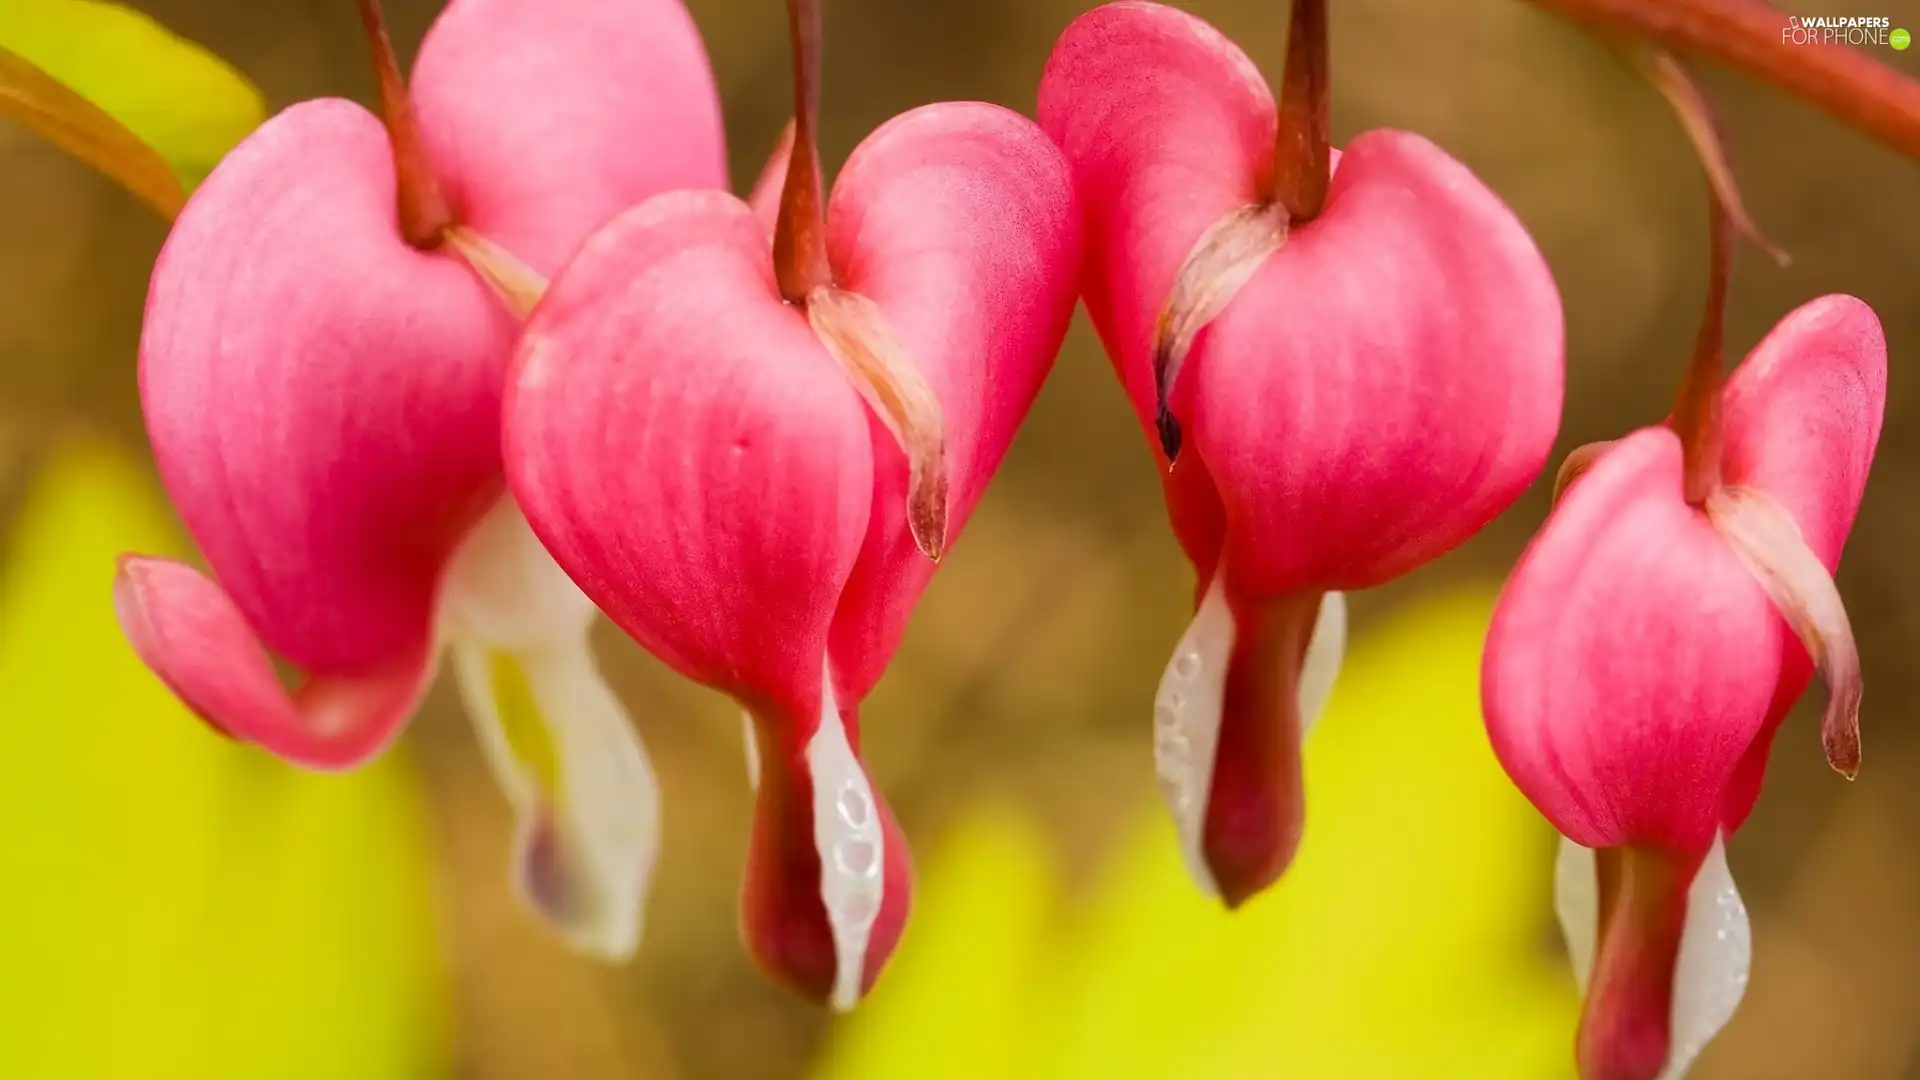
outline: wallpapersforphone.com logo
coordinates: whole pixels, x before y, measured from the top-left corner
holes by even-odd
[[[1825,44],[1874,45],[1891,47],[1896,50],[1906,50],[1911,44],[1911,35],[1907,29],[1891,27],[1890,18],[1862,16],[1791,16],[1788,27],[1782,30],[1783,43],[1799,45]]]

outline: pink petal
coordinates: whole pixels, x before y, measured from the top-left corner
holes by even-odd
[[[1263,77],[1237,46],[1199,18],[1159,4],[1125,0],[1096,8],[1070,24],[1054,48],[1043,75],[1037,109],[1039,123],[1070,160],[1086,219],[1084,300],[1147,435],[1152,436],[1156,404],[1150,358],[1141,351],[1151,340],[1153,324],[1194,244],[1216,221],[1260,199],[1258,177],[1270,162],[1276,126],[1274,100]]]
[[[395,737],[425,687],[431,654],[420,648],[383,669],[348,677],[310,677],[295,695],[289,696],[249,626],[217,584],[190,568],[163,558],[124,557],[114,583],[115,608],[123,629],[139,657],[193,710],[215,728],[236,739],[256,744],[287,760],[316,769],[347,768],[373,757]]]
[[[1862,497],[1882,426],[1886,398],[1887,356],[1883,331],[1872,309],[1853,297],[1835,295],[1813,300],[1786,316],[1733,373],[1724,392],[1725,482],[1764,490],[1791,512],[1806,540],[1830,571],[1835,569]]]
[[[1082,298],[1162,468],[1169,513],[1178,540],[1198,571],[1195,598],[1211,577],[1224,540],[1224,508],[1204,461],[1192,454],[1179,470],[1167,475],[1156,430],[1157,399],[1151,354],[1155,323],[1198,239],[1220,220],[1259,199],[1259,178],[1271,161],[1276,125],[1274,101],[1264,77],[1236,45],[1197,17],[1161,4],[1126,0],[1097,7],[1071,24],[1056,44],[1043,76],[1037,110],[1039,122],[1070,160],[1086,221]]]
[[[1563,834],[1589,848],[1647,843],[1700,852],[1712,843],[1731,776],[1750,745],[1764,732],[1786,631],[1765,592],[1704,516],[1683,501],[1679,440],[1665,428],[1652,428],[1619,440],[1567,492],[1510,577],[1496,609],[1483,660],[1482,701],[1494,750],[1520,789]]]
[[[1885,337],[1871,308],[1851,297],[1834,295],[1810,301],[1786,316],[1733,373],[1724,394],[1726,482],[1762,489],[1791,512],[1803,538],[1830,572],[1835,571],[1862,496],[1883,421],[1887,372]],[[1783,669],[1765,734],[1754,742],[1728,796],[1725,827],[1730,834],[1744,823],[1758,797],[1775,733],[1811,681],[1814,665],[1800,641],[1788,634],[1784,642]]]
[[[696,27],[680,0],[453,0],[434,24],[420,48],[410,83],[422,133],[457,216],[545,275],[551,276],[588,234],[617,213],[663,190],[725,187],[726,165],[717,89]]]
[[[400,657],[417,657],[428,642],[436,578],[445,555],[500,490],[498,419],[501,370],[515,327],[488,289],[454,258],[415,251],[397,233],[392,159],[381,123],[352,102],[324,100],[297,105],[276,116],[225,159],[195,195],[173,228],[154,271],[141,343],[140,380],[143,404],[162,479],[237,613],[269,648],[316,676],[353,678],[390,670]]]
[[[1462,166],[1418,135],[1377,131],[1356,139],[1337,163],[1325,213],[1299,225],[1196,340],[1173,401],[1198,451],[1166,481],[1175,529],[1205,575],[1225,540],[1240,591],[1273,597],[1299,588],[1361,588],[1389,579],[1454,547],[1512,502],[1543,466],[1559,421],[1564,333],[1558,295],[1544,261],[1512,213]],[[1049,63],[1040,96],[1040,120],[1071,160],[1088,219],[1085,300],[1148,434],[1154,431],[1153,330],[1195,245],[1218,221],[1258,201],[1276,127],[1271,93],[1243,54],[1204,22],[1161,5],[1123,1],[1097,9],[1068,28]]]
[[[881,127],[855,150],[835,185],[829,208],[829,251],[839,285],[873,300],[936,394],[944,415],[949,492],[947,542],[958,536],[1004,456],[1059,352],[1076,299],[1080,254],[1079,215],[1066,162],[1037,126],[1008,110],[980,103],[948,103],[912,110]],[[874,492],[865,548],[847,588],[833,632],[834,658],[849,701],[863,697],[878,680],[934,567],[913,543],[906,508],[908,460],[876,417],[873,427]]]
[[[521,340],[506,403],[506,448],[511,480],[534,531],[589,596],[642,644],[694,680],[804,716],[817,696],[829,622],[865,536],[873,486],[867,408],[798,310],[781,301],[774,281],[767,235],[744,203],[722,192],[680,192],[656,198],[616,219],[589,241],[553,284]]]
[[[1193,447],[1205,461],[1226,506],[1228,565],[1249,591],[1270,595],[1317,582],[1349,590],[1379,584],[1451,550],[1510,505],[1543,468],[1556,433],[1562,397],[1563,327],[1559,296],[1545,264],[1516,218],[1463,167],[1418,135],[1381,131],[1357,137],[1339,159],[1323,214],[1291,231],[1286,246],[1266,263],[1195,345],[1184,388],[1175,388],[1172,405],[1185,415]]]

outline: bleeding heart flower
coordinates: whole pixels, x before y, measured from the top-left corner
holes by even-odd
[[[1337,675],[1344,634],[1343,591],[1380,585],[1454,548],[1510,505],[1544,465],[1558,426],[1563,380],[1563,324],[1557,288],[1520,221],[1463,166],[1418,135],[1385,130],[1360,135],[1339,155],[1327,143],[1326,31],[1323,0],[1296,0],[1281,103],[1240,49],[1199,19],[1160,4],[1126,0],[1101,7],[1072,23],[1054,49],[1039,94],[1039,120],[1070,159],[1089,225],[1083,297],[1144,428],[1157,443],[1172,526],[1198,574],[1198,612],[1172,659],[1156,700],[1156,759],[1195,879],[1236,906],[1274,881],[1291,861],[1302,828],[1300,741]]]
[[[858,706],[879,679],[938,557],[972,512],[1050,368],[1075,304],[1080,222],[1066,163],[1033,123],[990,104],[952,103],[918,108],[883,125],[852,153],[825,208],[814,140],[818,77],[818,16],[813,0],[793,0],[796,128],[774,244],[746,204],[718,191],[657,196],[599,231],[555,282],[524,335],[505,402],[508,477],[535,531],[587,594],[642,644],[692,679],[733,696],[749,714],[758,801],[743,899],[743,937],[762,965],[804,994],[848,1008],[872,983],[903,929],[911,877],[906,846],[859,758]]]
[[[387,122],[344,99],[305,101],[275,116],[222,162],[180,215],[155,268],[140,351],[141,397],[161,475],[214,576],[162,559],[126,557],[115,586],[118,611],[133,646],[156,673],[215,728],[303,766],[333,770],[362,763],[391,741],[418,703],[443,643],[454,648],[461,687],[490,761],[521,815],[517,862],[524,894],[578,946],[616,957],[632,952],[658,843],[658,798],[650,767],[621,707],[597,674],[587,640],[594,609],[536,543],[503,485],[499,402],[519,317],[588,232],[618,211],[664,189],[721,184],[725,169],[716,92],[694,24],[678,0],[453,0],[420,48],[411,95],[399,76],[374,0],[362,0]],[[305,673],[291,696],[274,674],[269,649]]]
[[[1506,585],[1489,633],[1483,668],[1483,704],[1494,749],[1518,786],[1565,837],[1556,884],[1561,919],[1587,999],[1577,1044],[1582,1080],[1677,1080],[1734,1013],[1748,980],[1752,933],[1723,848],[1755,804],[1775,731],[1819,667],[1831,693],[1822,736],[1830,763],[1851,777],[1859,764],[1860,659],[1832,576],[1859,505],[1882,424],[1886,377],[1885,339],[1871,309],[1849,296],[1822,297],[1786,316],[1721,387],[1722,320],[1737,203],[1716,200],[1712,281],[1706,320],[1678,403],[1668,423],[1577,451],[1560,501]]]

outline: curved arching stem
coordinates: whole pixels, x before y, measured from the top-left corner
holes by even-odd
[[[820,89],[821,20],[820,0],[788,0],[794,87],[794,137],[775,230],[774,262],[782,295],[790,302],[801,302],[816,289],[833,284],[826,252],[822,181],[818,158],[817,135]]]
[[[1920,158],[1920,83],[1843,45],[1820,42],[1794,43],[1789,15],[1760,0],[1532,0],[1537,6],[1595,29],[1643,40],[1683,55],[1715,60],[1743,71],[1817,107],[1908,156]]]
[[[1648,59],[1646,69],[1648,79],[1668,101],[1693,145],[1715,196],[1736,231],[1764,251],[1781,267],[1790,265],[1790,256],[1764,234],[1746,210],[1732,165],[1710,103],[1681,61],[1665,51],[1655,51]]]
[[[1744,212],[1715,118],[1704,96],[1678,61],[1664,53],[1654,56],[1648,76],[1674,108],[1701,158],[1709,189],[1709,277],[1702,318],[1694,347],[1668,423],[1682,441],[1684,457],[1684,494],[1690,506],[1701,507],[1722,484],[1722,392],[1724,381],[1725,310],[1731,277],[1736,227],[1776,254]]]
[[[356,0],[368,44],[383,115],[394,155],[400,230],[410,245],[424,250],[438,247],[454,217],[429,163],[411,105],[408,89],[391,45],[379,0]]]
[[[1331,162],[1329,120],[1329,46],[1325,0],[1293,0],[1286,58],[1278,110],[1276,146],[1269,188],[1272,199],[1286,209],[1291,222],[1304,222],[1317,216],[1323,208],[1330,180]]]

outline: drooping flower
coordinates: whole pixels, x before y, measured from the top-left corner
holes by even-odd
[[[902,931],[912,879],[905,845],[859,758],[858,707],[879,679],[939,555],[966,522],[1050,369],[1075,303],[1080,223],[1067,166],[1040,130],[1014,112],[975,102],[917,108],[883,125],[855,150],[825,201],[814,141],[818,78],[818,15],[812,0],[792,2],[797,120],[773,244],[747,204],[721,192],[682,192],[657,197],[600,229],[559,277],[526,329],[507,392],[506,445],[509,478],[534,530],[591,598],[643,645],[691,679],[731,695],[748,713],[758,792],[742,908],[743,937],[763,967],[804,994],[848,1008],[870,986]]]
[[[1848,296],[1823,296],[1788,314],[1721,385],[1722,322],[1737,205],[1728,198],[1716,153],[1708,153],[1716,188],[1711,290],[1688,377],[1669,422],[1579,450],[1563,471],[1561,499],[1507,583],[1487,639],[1483,671],[1484,714],[1495,750],[1516,784],[1564,836],[1556,884],[1558,906],[1578,977],[1588,992],[1576,1048],[1583,1080],[1678,1080],[1736,1009],[1748,979],[1752,933],[1723,848],[1754,806],[1776,731],[1818,668],[1831,691],[1822,734],[1829,762],[1850,777],[1859,765],[1860,659],[1832,576],[1859,506],[1882,423],[1886,378],[1885,338],[1871,308]]]
[[[1578,1013],[1578,998],[1535,940],[1543,900],[1524,886],[1548,872],[1552,857],[1537,843],[1545,829],[1504,776],[1473,720],[1478,708],[1476,659],[1493,602],[1492,589],[1474,588],[1401,606],[1357,639],[1315,750],[1328,808],[1282,890],[1228,920],[1192,888],[1164,821],[1145,816],[1128,784],[1113,845],[1090,882],[1069,891],[1045,837],[1020,815],[964,812],[927,858],[912,932],[873,1002],[834,1026],[811,1080],[1169,1080],[1236,1080],[1279,1075],[1290,1080],[1567,1080],[1571,1072],[1560,1036]],[[1232,989],[1198,996],[1195,986]]]
[[[678,0],[453,0],[426,36],[408,89],[399,76],[374,0],[361,0],[387,123],[345,99],[305,101],[276,115],[220,164],[179,216],[154,271],[139,356],[142,403],[162,479],[212,571],[144,556],[123,559],[114,594],[124,629],[141,658],[193,709],[217,729],[307,768],[344,769],[368,760],[399,733],[447,645],[488,758],[521,816],[516,859],[523,893],[578,946],[614,957],[632,952],[658,842],[658,798],[649,766],[624,711],[597,674],[587,641],[594,608],[546,556],[504,490],[499,403],[519,317],[591,228],[659,190],[721,184],[725,169],[716,91],[693,23]],[[270,652],[303,673],[291,695],[275,675]]]
[[[1416,134],[1381,130],[1357,136],[1341,155],[1327,144],[1326,24],[1321,0],[1296,0],[1280,104],[1240,49],[1199,19],[1158,3],[1122,0],[1080,17],[1057,43],[1039,93],[1039,120],[1070,159],[1089,227],[1082,296],[1161,464],[1171,524],[1197,573],[1197,614],[1175,652],[1155,701],[1156,761],[1196,881],[1236,906],[1275,881],[1293,857],[1303,824],[1300,741],[1337,673],[1344,632],[1343,592],[1387,582],[1456,547],[1509,505],[1543,467],[1559,422],[1564,346],[1560,299],[1543,259],[1514,215],[1462,165]]]

